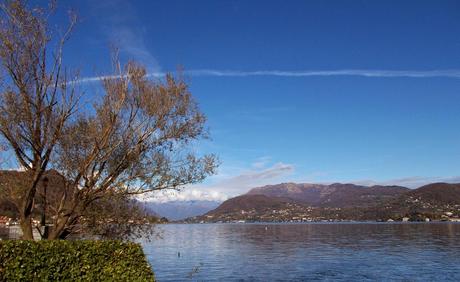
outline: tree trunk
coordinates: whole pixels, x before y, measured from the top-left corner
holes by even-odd
[[[65,229],[69,216],[58,216],[61,218],[58,218],[55,222],[55,224],[51,229],[48,235],[48,240],[55,240],[60,239],[62,234]]]
[[[22,239],[27,240],[33,240],[33,231],[31,217],[30,215],[21,215],[20,222],[21,229],[23,233],[22,238]]]
[[[42,175],[44,170],[40,168],[42,167],[36,168],[39,166],[33,165],[33,174],[32,181],[29,188],[23,197],[23,199],[19,206],[20,220],[20,224],[23,234],[22,238],[25,240],[33,240],[32,214],[32,210],[34,205],[34,200],[38,184]]]

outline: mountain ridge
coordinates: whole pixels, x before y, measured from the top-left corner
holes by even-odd
[[[446,213],[456,217],[460,217],[460,184],[438,183],[427,184],[416,189],[410,189],[405,187],[393,185],[386,186],[380,185],[366,186],[347,183],[320,184],[302,183],[297,184],[290,182],[254,188],[242,195],[229,199],[214,209],[200,216],[186,220],[192,222],[202,221],[207,222],[224,222],[238,220],[261,221],[279,221],[306,220],[310,221],[323,220],[377,220],[377,221],[408,218],[416,220],[444,220]]]
[[[217,201],[203,200],[196,200],[182,201],[176,200],[178,201],[158,202],[143,202],[143,206],[149,211],[158,215],[162,217],[165,217],[169,220],[179,220],[190,217],[201,215],[219,206],[222,202]]]
[[[314,206],[319,206],[342,207],[354,205],[362,205],[369,201],[371,198],[377,201],[383,200],[400,195],[411,190],[405,187],[392,185],[393,186],[385,186],[379,185],[369,186],[357,185],[349,183],[334,183],[329,185],[323,184],[319,184],[301,183],[297,184],[293,183],[282,183],[275,185],[268,185],[261,187],[251,189],[247,194],[251,195],[258,194],[274,197],[283,197],[290,198],[294,201]]]

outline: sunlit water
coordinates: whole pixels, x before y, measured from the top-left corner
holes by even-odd
[[[143,243],[144,249],[159,281],[309,281],[313,280],[374,281],[460,281],[460,224],[448,223],[345,223],[327,223],[323,224],[198,224],[188,225],[170,224],[160,226],[163,238]]]

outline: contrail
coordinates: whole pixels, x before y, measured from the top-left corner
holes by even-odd
[[[205,69],[201,70],[191,70],[183,72],[193,76],[228,76],[232,77],[263,76],[297,77],[324,76],[352,76],[375,77],[412,77],[416,78],[431,77],[439,77],[460,78],[460,70],[436,70],[422,71],[400,70],[361,70],[357,69],[333,70],[317,70],[295,71],[268,70],[258,71],[232,71],[212,70]]]
[[[257,76],[292,77],[303,77],[350,76],[384,78],[396,78],[400,77],[415,78],[432,78],[436,77],[453,78],[460,79],[460,70],[453,69],[451,70],[429,70],[425,71],[403,70],[366,70],[354,69],[332,70],[316,70],[294,71],[270,70],[247,71],[233,70],[194,69],[182,71],[183,74],[191,76],[210,77],[250,77]],[[111,78],[116,78],[119,76],[112,76],[103,76],[87,77],[75,80],[74,83],[82,83],[95,82]],[[152,72],[147,75],[151,77],[162,77],[167,74],[164,72]]]

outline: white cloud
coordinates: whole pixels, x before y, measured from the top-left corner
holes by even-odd
[[[240,170],[240,173],[225,176],[219,175],[215,176],[216,182],[209,184],[199,184],[186,187],[181,191],[166,191],[152,194],[152,195],[143,196],[144,200],[163,202],[172,201],[202,200],[223,201],[229,198],[242,194],[255,187],[276,183],[282,181],[294,172],[294,165],[278,162],[269,166],[268,162],[270,161],[270,157],[263,157],[256,160],[248,168]]]
[[[188,201],[192,200],[209,201],[214,201],[221,202],[227,200],[228,196],[218,191],[206,191],[195,189],[185,189],[182,191],[177,191],[173,190],[169,191],[161,191],[151,194],[142,195],[141,200],[145,201],[160,202],[160,203],[174,201]]]
[[[402,186],[410,188],[417,188],[427,184],[439,182],[452,183],[460,183],[460,176],[441,177],[437,176],[433,177],[428,177],[415,176],[411,177],[407,177],[403,178],[393,179],[382,181],[364,180],[352,181],[351,183],[362,185],[370,186],[375,185],[395,185]]]
[[[275,163],[269,166],[267,162],[263,164],[257,160],[251,164],[249,168],[241,170],[236,174],[225,177],[218,177],[219,180],[214,183],[205,185],[194,185],[193,188],[206,191],[218,191],[230,197],[236,196],[242,194],[255,187],[276,183],[284,180],[294,172],[294,166],[290,164],[286,164],[281,162]]]
[[[244,186],[246,187],[255,183],[263,182],[267,180],[272,180],[285,175],[292,173],[294,170],[294,166],[289,164],[285,164],[281,162],[279,162],[268,168],[258,169],[252,169],[239,175],[229,179],[222,183],[226,186]],[[259,163],[254,163],[257,165]],[[247,188],[252,188],[251,186]]]
[[[155,73],[160,71],[160,66],[157,60],[154,56],[145,40],[145,29],[140,21],[135,8],[129,1],[115,0],[103,0],[101,1],[92,1],[93,14],[99,22],[99,25],[107,43],[114,44],[119,50],[121,55],[126,55],[127,58],[142,62],[146,67],[149,72]],[[80,82],[85,82],[98,81],[104,78],[104,76],[99,77],[85,78],[77,81]]]

